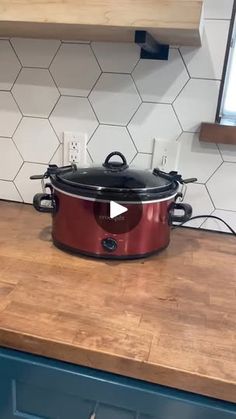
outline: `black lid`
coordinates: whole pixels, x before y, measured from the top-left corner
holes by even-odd
[[[65,170],[56,169],[53,175],[50,173],[53,185],[60,189],[71,193],[103,199],[117,199],[126,201],[132,198],[134,194],[143,200],[153,200],[167,197],[176,193],[178,188],[178,175],[168,174],[160,171],[156,169],[152,172],[148,170],[143,170],[129,167],[125,158],[120,152],[113,152],[107,156],[106,160],[102,166],[94,166],[86,168],[77,168],[75,166]],[[113,156],[119,156],[122,161],[110,161]]]

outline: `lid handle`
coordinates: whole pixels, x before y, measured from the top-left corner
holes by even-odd
[[[106,168],[108,168],[114,171],[119,171],[124,170],[128,168],[128,165],[126,159],[122,153],[117,151],[114,151],[107,156],[103,165]],[[110,159],[114,156],[119,156],[122,160],[122,162],[110,162]]]

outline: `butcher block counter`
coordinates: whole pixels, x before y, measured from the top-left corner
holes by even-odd
[[[0,347],[8,348],[141,380],[214,398],[236,403],[236,238],[229,235],[190,229],[176,229],[172,232],[171,243],[168,249],[153,257],[141,260],[120,262],[90,259],[67,254],[53,246],[50,235],[51,223],[49,214],[39,214],[31,206],[0,201]]]

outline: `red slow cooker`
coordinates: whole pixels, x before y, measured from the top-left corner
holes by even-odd
[[[40,193],[35,195],[33,202],[35,209],[41,212],[52,212],[52,236],[54,244],[61,249],[85,255],[104,258],[121,259],[138,258],[150,255],[168,246],[170,238],[170,230],[173,222],[183,223],[190,219],[192,212],[191,205],[175,202],[180,195],[179,191],[180,184],[184,182],[181,176],[176,172],[165,173],[157,169],[152,172],[148,170],[140,170],[128,166],[125,157],[119,152],[110,153],[102,166],[93,166],[86,168],[78,168],[74,165],[59,168],[55,165],[49,165],[48,169],[43,176],[32,176],[31,179],[50,179],[50,183],[45,183],[45,188],[49,188],[49,193]],[[114,157],[119,157],[120,161],[114,161]],[[182,210],[180,214],[176,214],[176,210]]]

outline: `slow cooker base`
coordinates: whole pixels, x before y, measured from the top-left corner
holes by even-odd
[[[143,254],[131,255],[123,255],[123,256],[111,254],[103,255],[105,254],[97,254],[79,250],[66,245],[54,239],[53,238],[53,242],[55,246],[61,250],[66,251],[67,253],[79,255],[87,257],[99,259],[116,260],[125,260],[140,259],[149,257],[153,255],[155,255],[162,251],[168,247],[169,243],[163,247],[155,250],[151,252]]]

